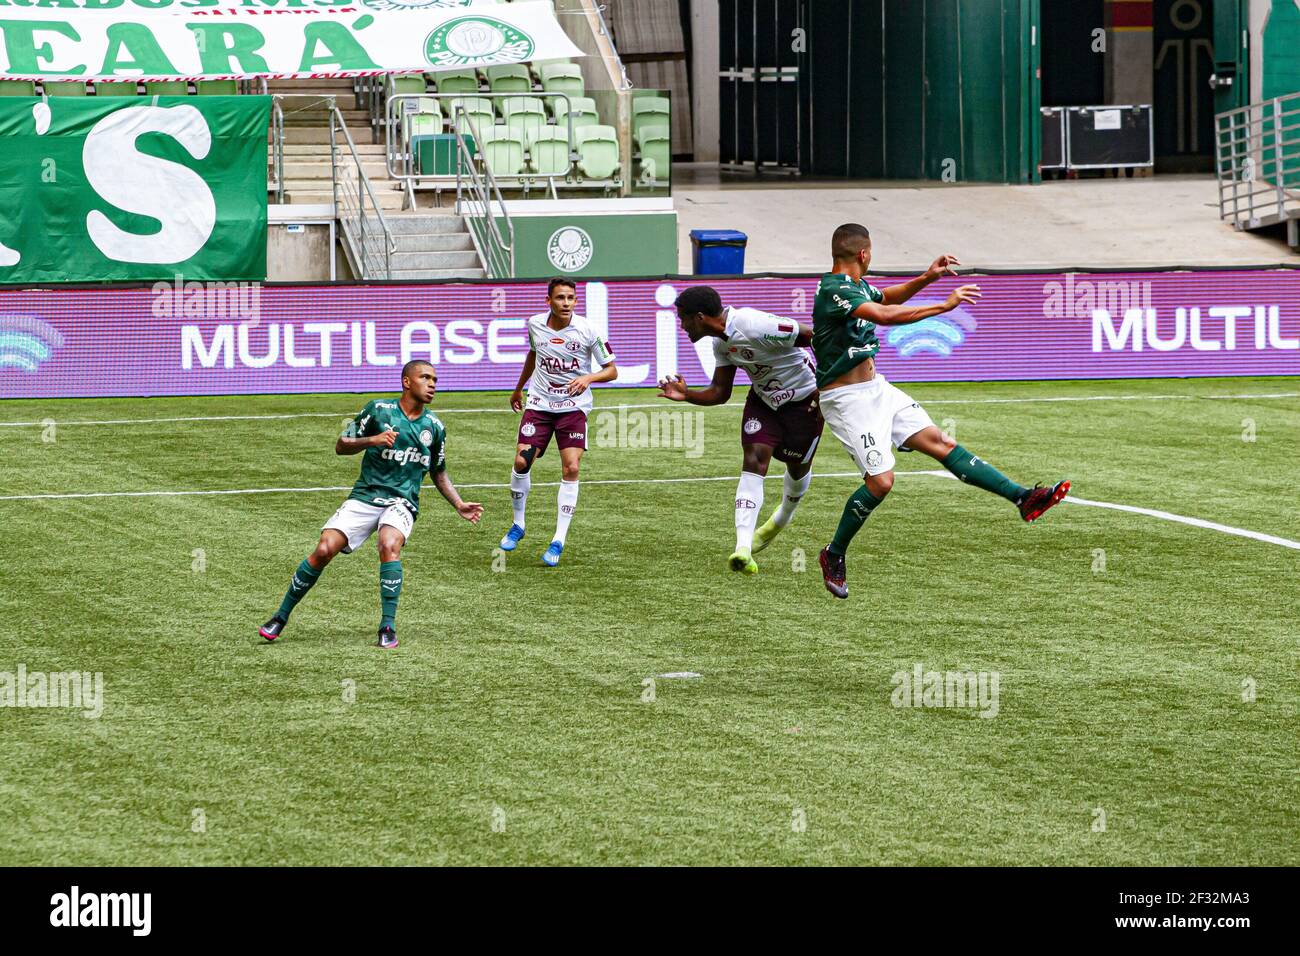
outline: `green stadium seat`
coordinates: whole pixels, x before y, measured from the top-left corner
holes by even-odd
[[[633,99],[633,131],[634,135],[644,127],[652,127],[671,126],[671,108],[669,99],[655,96],[647,96]]]
[[[542,69],[542,79],[541,84],[544,91],[548,93],[562,93],[572,97],[585,97],[585,83],[580,68],[571,64],[549,64]]]
[[[438,92],[442,94],[476,94],[480,92],[480,83],[477,73],[473,69],[463,70],[445,71],[436,73],[426,74],[426,79],[432,79]]]
[[[537,97],[509,97],[496,100],[496,106],[504,119],[517,112],[538,113],[545,116],[545,109],[543,101]]]
[[[637,143],[640,154],[640,170],[643,177],[657,181],[667,181],[670,177],[671,155],[671,130],[666,127],[645,127],[637,135]]]
[[[495,124],[495,117],[491,100],[484,97],[465,97],[448,100],[448,116],[454,121],[459,122],[457,108],[461,108],[470,115],[474,126],[478,127],[489,126]]]
[[[529,170],[534,173],[545,175],[566,175],[570,169],[569,143],[566,129],[554,126],[545,126],[540,129],[529,144]]]
[[[201,80],[195,83],[197,95],[238,95],[238,80]]]
[[[9,96],[34,96],[36,88],[34,81],[16,80],[0,80],[0,95]]]
[[[42,84],[44,95],[48,97],[69,96],[84,96],[88,95],[85,81],[63,81],[45,80]]]
[[[571,109],[570,113],[566,115],[562,113],[556,115],[556,125],[566,129],[571,125],[577,130],[601,124],[595,108],[594,100],[590,98],[575,98],[570,101]]]
[[[117,82],[96,82],[94,86],[95,96],[137,96],[138,83],[133,81]]]
[[[188,95],[188,81],[155,81],[144,83],[145,95],[151,96],[155,95],[178,96]]]
[[[426,93],[426,81],[422,75],[396,75],[390,77],[392,86],[392,92],[399,94]]]
[[[613,126],[596,125],[586,127],[575,131],[580,157],[577,166],[583,176],[589,179],[606,180],[613,178],[621,167],[617,132]]]
[[[534,137],[541,128],[547,125],[547,119],[542,102],[535,98],[510,98],[502,101],[506,125],[522,140],[527,141]]]
[[[490,170],[496,176],[513,176],[526,172],[524,141],[510,130],[502,126],[481,127],[478,142],[479,153]]]
[[[527,68],[521,65],[502,65],[487,67],[486,72],[489,88],[492,93],[531,93],[533,88],[531,77]]]
[[[539,83],[542,78],[542,72],[545,67],[556,65],[572,65],[572,61],[567,58],[555,58],[557,59],[537,60],[531,61],[528,65],[531,71]]]

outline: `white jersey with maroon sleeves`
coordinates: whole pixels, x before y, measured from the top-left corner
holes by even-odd
[[[589,412],[594,406],[590,387],[577,397],[569,395],[567,387],[573,380],[590,372],[594,364],[605,367],[616,360],[610,348],[587,319],[575,313],[565,328],[558,330],[549,327],[550,312],[544,312],[531,317],[527,323],[530,345],[536,356],[535,369],[528,386],[527,408],[556,414],[571,411]]]
[[[814,367],[806,351],[796,345],[800,327],[795,320],[748,308],[727,308],[724,338],[713,338],[714,356],[719,364],[729,364],[745,371],[751,380],[753,391],[773,410],[809,396],[817,387]]]

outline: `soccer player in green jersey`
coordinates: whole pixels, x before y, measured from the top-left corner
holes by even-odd
[[[912,308],[903,304],[933,282],[955,273],[956,257],[941,255],[923,275],[904,283],[878,290],[864,279],[870,264],[872,249],[869,231],[859,223],[839,226],[832,239],[833,269],[821,278],[813,309],[813,348],[818,367],[817,380],[825,422],[856,463],[865,483],[849,498],[832,542],[819,553],[826,588],[837,598],[847,598],[845,555],[849,545],[872,511],[881,504],[893,485],[895,458],[890,444],[902,451],[921,451],[937,460],[962,481],[1001,496],[1017,506],[1024,521],[1031,522],[1066,497],[1071,484],[1064,480],[1051,487],[1024,488],[961,446],[935,426],[923,408],[876,371],[874,358],[879,348],[875,327],[911,324],[980,301],[978,285],[961,285],[940,304]]]
[[[462,501],[445,468],[445,427],[427,407],[435,392],[437,375],[431,363],[413,360],[402,367],[402,395],[395,400],[371,400],[336,441],[335,452],[340,455],[363,454],[360,475],[349,496],[323,528],[316,548],[297,568],[278,611],[258,632],[269,642],[280,637],[291,613],[337,553],[350,554],[378,531],[381,618],[377,645],[387,648],[396,647],[395,615],[403,580],[400,554],[417,518],[420,488],[426,473],[432,474],[434,485],[460,516],[476,525],[483,512],[482,504]]]

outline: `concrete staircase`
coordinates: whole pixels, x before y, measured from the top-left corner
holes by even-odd
[[[367,110],[359,109],[350,78],[331,80],[273,80],[268,83],[269,93],[290,96],[282,101],[285,129],[283,155],[284,202],[292,204],[325,204],[333,202],[333,175],[329,131],[329,97],[333,97],[347,127],[376,200],[393,233],[397,248],[392,260],[393,279],[434,279],[481,278],[486,275],[464,220],[456,214],[403,210],[403,194],[398,183],[388,179],[383,141],[376,139]],[[269,178],[273,180],[275,171],[272,164]]]
[[[408,211],[384,215],[396,241],[396,251],[392,260],[392,279],[433,279],[484,278],[486,274],[464,220],[456,214],[439,214],[422,211]]]

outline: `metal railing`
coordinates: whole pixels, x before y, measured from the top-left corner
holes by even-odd
[[[329,123],[335,215],[340,224],[345,246],[359,279],[390,279],[392,274],[392,257],[396,250],[396,244],[391,230],[381,210],[352,139],[337,105],[330,106]]]
[[[420,170],[412,139],[410,117],[422,115],[419,100],[450,101],[474,98],[476,94],[455,94],[421,93],[399,94],[389,92],[382,125],[385,131],[387,173],[391,179],[402,182],[413,207],[414,203],[414,190],[432,184],[433,188],[448,188],[460,178],[455,172],[440,173]],[[580,158],[576,143],[574,127],[571,122],[566,125],[567,164],[563,172],[492,172],[496,181],[521,188],[526,195],[535,184],[543,186],[551,198],[558,198],[557,183],[574,188],[585,186],[578,178],[577,165]],[[553,99],[557,101],[555,115],[571,115],[573,102],[566,93],[518,93],[478,94],[476,98],[493,100],[522,99]],[[477,122],[471,122],[477,151],[482,154],[484,144]],[[591,188],[606,188],[607,180],[591,181]],[[451,110],[465,112],[461,105],[453,103]],[[460,132],[463,128],[453,120],[453,131]],[[525,143],[525,149],[531,148],[531,144]]]
[[[272,143],[271,150],[275,187],[276,203],[284,203],[284,114],[279,97],[274,97],[272,105],[271,127]]]
[[[474,118],[460,106],[456,106],[452,126],[457,152],[456,195],[456,213],[464,218],[477,251],[489,278],[513,278],[515,274],[515,256],[513,223],[491,169],[485,163],[480,172],[462,132],[467,126],[478,141]],[[504,221],[506,231],[503,235],[498,218]]]
[[[1216,145],[1220,216],[1239,229],[1252,229],[1288,220],[1300,219],[1300,92],[1250,105],[1216,115]]]

